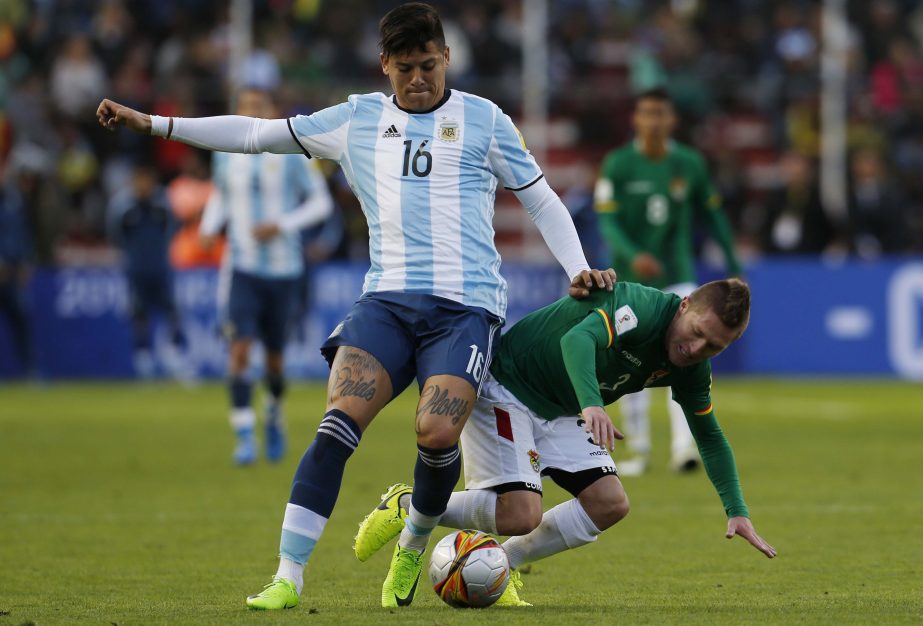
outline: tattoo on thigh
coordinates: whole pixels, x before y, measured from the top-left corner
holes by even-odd
[[[428,412],[437,415],[442,415],[451,417],[454,426],[468,413],[469,401],[456,397],[449,397],[448,390],[443,390],[437,385],[430,385],[423,390],[417,412],[417,429],[419,433],[419,419]]]
[[[338,367],[334,376],[333,387],[340,395],[345,397],[349,396],[358,397],[370,402],[374,398],[376,391],[376,380],[381,368],[377,361],[366,355],[352,352],[345,355],[343,364]]]
[[[368,380],[364,378],[360,374],[354,375],[351,367],[340,367],[337,371],[335,376],[334,387],[340,395],[345,397],[350,396],[360,397],[370,402],[374,397],[376,389],[374,380]]]
[[[366,376],[374,380],[378,377],[383,368],[379,362],[373,357],[367,353],[350,349],[344,356],[344,365],[354,369],[358,371],[360,375]]]

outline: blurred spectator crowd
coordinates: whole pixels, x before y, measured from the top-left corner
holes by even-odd
[[[742,249],[752,255],[789,253],[876,256],[923,252],[923,6],[916,0],[856,0],[848,3],[848,200],[845,206],[826,206],[819,191],[821,5],[811,1],[707,0],[555,0],[549,4],[550,134],[543,164],[553,184],[577,203],[587,198],[599,160],[606,151],[630,138],[631,95],[652,86],[667,85],[682,119],[676,135],[706,152]],[[233,82],[274,89],[286,114],[308,113],[341,100],[349,93],[388,90],[378,65],[377,21],[395,3],[378,0],[253,0],[253,53],[237,67],[229,67],[231,31],[228,0],[4,0],[0,5],[0,161],[7,195],[20,205],[33,261],[40,265],[116,263],[108,211],[113,199],[153,170],[179,224],[194,224],[208,194],[209,155],[183,145],[99,129],[94,112],[103,96],[159,115],[196,116],[228,113]],[[452,53],[448,85],[493,99],[516,119],[522,107],[522,0],[433,1],[443,16]],[[328,179],[341,206],[338,225],[319,239],[313,258],[364,258],[366,246],[365,222],[340,173],[330,166]],[[176,265],[212,264],[215,258],[187,256],[173,250]]]

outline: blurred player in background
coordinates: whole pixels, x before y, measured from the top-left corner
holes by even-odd
[[[595,541],[599,534],[628,515],[629,502],[609,452],[621,437],[603,407],[621,397],[651,386],[670,386],[701,450],[707,473],[719,495],[728,518],[726,537],[742,536],[770,559],[777,552],[755,532],[742,493],[733,452],[716,419],[711,400],[711,360],[742,335],[749,321],[750,297],[749,287],[737,278],[707,283],[685,298],[633,283],[619,282],[612,293],[597,291],[585,300],[562,299],[523,318],[504,335],[480,397],[461,438],[465,454],[465,491],[454,493],[439,523],[456,528],[476,528],[493,534],[514,535],[503,544],[513,568]],[[363,562],[398,533],[404,524],[410,487],[398,483],[385,492],[383,502],[362,521],[355,545],[356,556]],[[541,478],[548,477],[574,496],[542,514]],[[521,581],[516,571],[498,605],[526,605],[518,596]]]
[[[184,376],[180,362],[180,352],[186,347],[186,340],[174,299],[173,288],[173,273],[168,256],[171,238],[176,227],[165,192],[158,182],[156,170],[149,164],[137,164],[133,170],[130,184],[110,200],[107,215],[108,230],[112,239],[122,249],[130,299],[130,309],[134,342],[134,365],[137,374],[147,379],[157,373],[157,362],[153,354],[153,335],[150,322],[153,314],[158,313],[164,316],[168,326],[171,354],[165,354],[167,367],[172,375]]]
[[[224,256],[225,241],[223,237],[216,240],[210,248],[206,249],[201,245],[199,229],[206,206],[214,190],[207,161],[212,157],[199,150],[188,150],[181,156],[181,168],[179,174],[170,181],[166,188],[167,195],[177,227],[170,244],[170,261],[173,267],[179,270],[203,268],[220,268]]]
[[[227,227],[228,245],[223,266],[230,274],[229,293],[219,297],[227,336],[230,342],[229,375],[230,421],[237,440],[232,461],[246,466],[256,460],[255,430],[256,415],[252,405],[252,384],[248,377],[250,348],[254,339],[260,339],[265,349],[265,382],[269,395],[266,403],[264,422],[266,459],[275,462],[283,457],[286,445],[281,402],[285,389],[283,351],[295,308],[298,282],[305,268],[301,231],[324,220],[331,214],[333,203],[324,178],[315,164],[300,154],[279,155],[275,154],[255,155],[214,153],[212,170],[214,189],[200,224],[200,237],[203,248],[211,248],[222,228]],[[258,118],[272,118],[279,115],[270,93],[260,89],[243,89],[238,96],[237,114]]]
[[[657,88],[637,96],[632,122],[637,136],[632,142],[609,153],[603,161],[595,192],[595,202],[601,231],[613,254],[613,263],[620,280],[643,283],[686,298],[696,287],[693,224],[696,217],[705,220],[713,237],[724,253],[728,274],[740,275],[740,266],[735,255],[730,225],[720,206],[720,199],[710,181],[704,157],[697,151],[670,138],[677,120],[667,90]],[[638,475],[646,471],[651,448],[649,412],[650,392],[642,390],[621,400],[629,446],[636,457],[620,463],[621,474],[628,476]],[[672,434],[671,465],[676,471],[691,471],[699,465],[700,459],[682,410],[668,395],[668,409]]]
[[[461,473],[458,438],[477,398],[482,376],[490,363],[506,309],[507,293],[495,244],[492,220],[497,182],[515,192],[571,280],[571,294],[585,297],[591,284],[611,288],[612,274],[589,270],[569,212],[549,185],[510,118],[491,101],[445,87],[445,75],[450,56],[439,15],[426,3],[407,3],[387,13],[380,22],[381,70],[389,79],[395,95],[377,93],[349,96],[348,101],[310,115],[270,121],[231,116],[197,119],[151,117],[105,99],[98,108],[99,123],[112,130],[122,123],[136,131],[179,140],[208,149],[235,152],[302,153],[339,162],[361,202],[369,227],[371,264],[361,297],[322,348],[331,365],[326,413],[297,470],[283,522],[279,571],[264,591],[246,600],[253,609],[279,609],[297,606],[303,583],[303,569],[333,510],[347,460],[376,414],[416,378],[421,392],[415,422],[418,449],[411,506],[382,589],[383,607],[409,606],[415,596],[423,563],[422,554]]]
[[[29,319],[24,301],[24,293],[32,272],[33,243],[31,233],[27,223],[22,197],[14,184],[7,184],[5,173],[7,163],[0,154],[0,314],[7,319],[10,339],[13,345],[20,370],[25,375],[31,375],[33,366]]]

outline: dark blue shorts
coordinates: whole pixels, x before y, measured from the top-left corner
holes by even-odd
[[[419,386],[433,375],[452,375],[464,378],[479,390],[481,381],[499,344],[499,331],[504,321],[481,307],[470,307],[448,299],[430,295],[389,291],[366,294],[355,303],[347,316],[321,347],[321,351],[331,366],[338,346],[349,346],[361,349],[373,355],[383,366],[390,376],[394,397],[400,394],[416,376]]]
[[[283,350],[292,315],[297,278],[286,279],[264,278],[235,270],[232,274],[228,306],[227,336],[232,341],[238,339],[260,339],[267,351],[278,352]]]
[[[174,308],[174,302],[172,288],[172,275],[167,271],[162,272],[129,272],[127,276],[132,317],[136,317],[149,314],[155,310],[165,313],[171,313]]]

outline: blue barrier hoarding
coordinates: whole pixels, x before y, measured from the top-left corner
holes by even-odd
[[[30,284],[26,300],[31,319],[30,332],[37,373],[43,378],[126,378],[134,376],[131,326],[128,318],[129,304],[126,280],[120,271],[113,269],[81,268],[37,272]],[[310,274],[308,314],[298,320],[286,352],[287,370],[294,377],[324,378],[328,368],[319,353],[320,344],[343,318],[361,292],[366,266],[348,263],[333,263],[313,268]],[[187,351],[180,356],[184,369],[198,377],[219,377],[226,370],[227,348],[219,327],[217,308],[218,273],[213,270],[192,270],[176,274],[174,284],[175,297],[188,343]],[[518,319],[530,311],[555,299],[566,290],[567,280],[557,267],[512,266],[504,272],[511,280],[511,319]],[[20,365],[15,362],[8,327],[0,320],[0,377],[20,372]],[[155,319],[153,326],[153,351],[156,361],[163,364],[174,358],[162,320]],[[262,355],[258,345],[254,352],[255,368],[259,369]]]
[[[749,330],[739,342],[714,362],[716,371],[760,374],[849,375],[891,375],[923,380],[923,260],[826,265],[815,260],[776,260],[751,265],[746,272],[753,291],[753,309]],[[38,374],[46,378],[133,377],[131,328],[127,317],[128,301],[124,277],[114,269],[71,269],[36,273],[27,295],[32,319],[31,331]],[[323,378],[327,368],[317,349],[360,294],[365,266],[340,262],[312,269],[309,312],[298,324],[285,358],[292,377]],[[176,298],[190,346],[183,358],[187,368],[203,378],[223,375],[228,349],[219,333],[216,307],[217,273],[208,269],[178,273],[175,283]],[[508,263],[502,268],[510,289],[508,325],[566,292],[566,279],[558,267]],[[17,372],[7,326],[0,321],[0,377]],[[155,325],[154,352],[163,361],[170,355],[163,324]]]
[[[894,375],[910,379],[923,379],[923,261],[892,261],[873,263],[850,262],[831,265],[815,261],[794,260],[761,263],[748,268],[747,275],[753,294],[753,313],[743,346],[746,352],[744,372],[783,374],[867,374]]]

